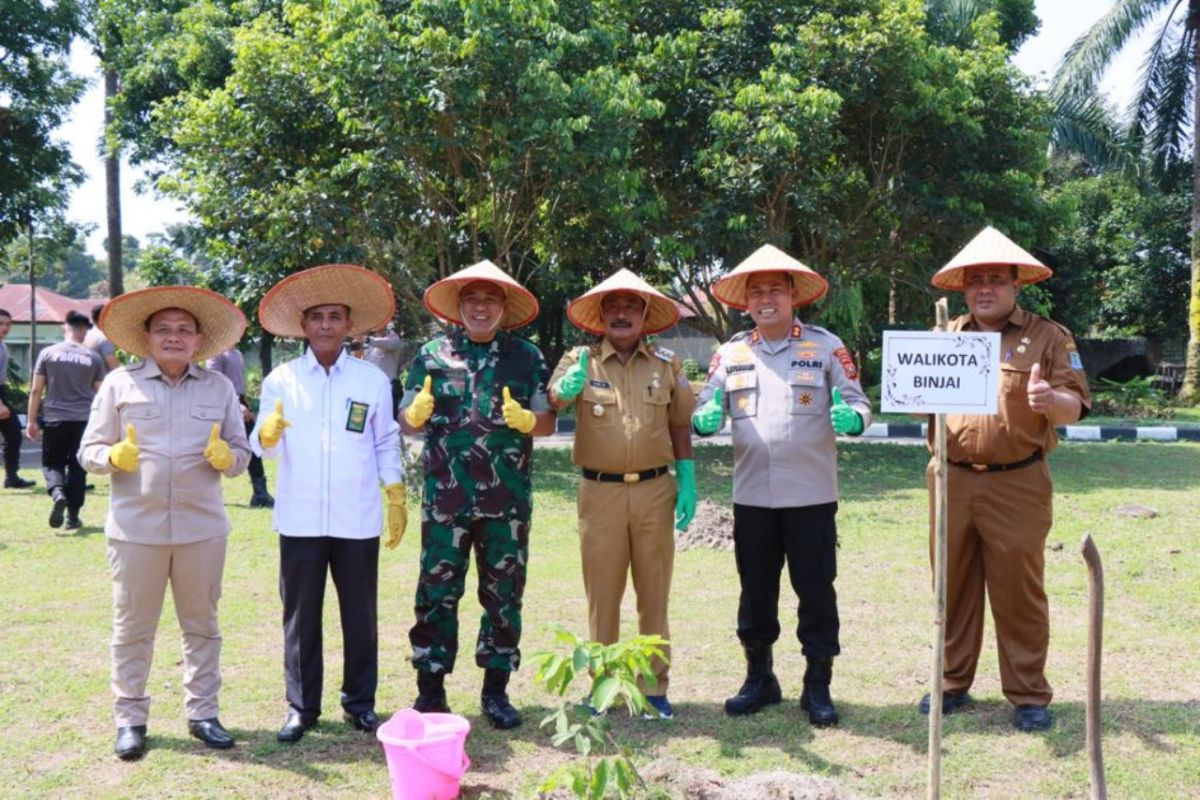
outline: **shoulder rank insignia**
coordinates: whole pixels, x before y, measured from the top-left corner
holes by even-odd
[[[661,346],[657,346],[654,351],[655,356],[667,362],[671,362],[675,358],[675,353],[671,350]]]
[[[794,324],[791,328],[789,338],[794,339],[802,339],[802,326],[799,324]]]

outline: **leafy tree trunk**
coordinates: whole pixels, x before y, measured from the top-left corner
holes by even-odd
[[[1188,313],[1188,340],[1184,381],[1180,394],[1183,399],[1193,401],[1200,397],[1200,44],[1194,44],[1192,53],[1193,67],[1192,93],[1193,102],[1193,189],[1191,227],[1191,261],[1190,294]],[[1189,24],[1200,25],[1200,2],[1192,0]],[[1200,35],[1200,30],[1193,30],[1193,35]]]
[[[120,201],[120,153],[114,132],[110,129],[112,112],[110,106],[118,91],[118,76],[116,71],[106,67],[104,77],[106,106],[104,114],[105,132],[105,173],[107,216],[107,240],[109,297],[114,298],[123,294],[122,231]]]

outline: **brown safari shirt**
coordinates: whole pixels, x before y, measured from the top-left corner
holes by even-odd
[[[599,343],[589,347],[587,379],[584,388],[574,401],[577,424],[573,449],[573,461],[578,466],[603,472],[620,473],[645,471],[663,466],[675,460],[668,426],[688,427],[695,405],[695,397],[683,373],[681,361],[669,349],[649,345],[642,339],[627,362],[623,363],[607,338]],[[552,387],[579,358],[579,348],[573,348],[562,357],[548,384]]]
[[[947,415],[947,456],[950,461],[977,464],[1010,464],[1028,458],[1036,452],[1049,453],[1057,446],[1057,433],[1045,415],[1033,412],[1028,405],[1027,388],[1033,363],[1040,363],[1043,378],[1055,389],[1069,391],[1080,398],[1082,405],[1081,419],[1091,408],[1091,399],[1083,366],[1072,335],[1065,327],[1016,306],[1001,332],[1001,355],[998,412],[994,415]],[[968,313],[952,320],[948,329],[954,332],[979,330]],[[933,426],[929,426],[929,441],[932,450]]]

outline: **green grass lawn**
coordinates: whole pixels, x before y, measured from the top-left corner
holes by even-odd
[[[233,751],[209,751],[187,736],[183,712],[178,628],[168,599],[151,676],[150,750],[143,761],[126,765],[111,754],[113,732],[108,684],[111,591],[102,526],[108,483],[100,477],[82,516],[89,526],[74,534],[47,529],[45,494],[8,491],[0,495],[0,721],[0,784],[5,797],[387,797],[388,777],[380,745],[339,721],[340,637],[332,585],[327,595],[325,716],[322,725],[294,747],[275,743],[284,710],[276,542],[267,513],[246,508],[250,488],[245,477],[225,484],[234,524],[220,609],[224,638],[222,719],[239,739]],[[944,791],[946,797],[1086,797],[1088,774],[1084,745],[1086,574],[1077,544],[1090,531],[1102,550],[1108,581],[1104,658],[1104,749],[1111,797],[1200,797],[1200,514],[1200,446],[1188,444],[1065,444],[1051,459],[1058,489],[1046,568],[1053,620],[1048,675],[1055,688],[1056,726],[1044,735],[1019,734],[1010,727],[1010,710],[1000,691],[990,621],[971,711],[945,719]],[[633,747],[638,761],[677,775],[708,768],[732,779],[770,769],[833,777],[854,797],[916,797],[925,794],[927,728],[914,708],[927,682],[931,618],[922,448],[886,444],[842,444],[839,576],[844,655],[835,662],[834,694],[843,718],[838,729],[812,730],[798,704],[803,662],[793,635],[795,603],[783,582],[784,636],[775,652],[786,701],[750,719],[729,719],[720,705],[741,683],[743,664],[733,632],[738,582],[731,553],[693,550],[677,554],[672,619],[675,660],[671,695],[678,718],[669,724],[613,719],[618,736]],[[472,590],[462,603],[465,659],[448,681],[451,706],[472,719],[466,797],[528,797],[548,773],[569,760],[536,725],[551,703],[523,668],[510,687],[528,722],[513,733],[494,732],[477,712],[480,672],[469,657],[479,614]],[[549,647],[552,622],[586,634],[586,609],[579,572],[574,497],[576,478],[566,450],[538,449],[535,458],[536,503],[526,604],[524,652]],[[416,691],[407,656],[419,537],[411,531],[398,551],[381,553],[381,668],[378,708],[384,715],[409,704]],[[727,447],[699,447],[700,496],[729,503],[732,454]],[[1131,501],[1156,508],[1153,520],[1117,516],[1113,509]],[[633,620],[633,601],[626,597],[626,621]]]

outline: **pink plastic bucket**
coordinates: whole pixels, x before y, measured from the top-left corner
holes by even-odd
[[[465,740],[470,728],[468,720],[458,715],[433,713],[422,714],[410,708],[398,712],[377,729],[377,737],[383,745],[388,765],[394,800],[452,800],[459,795],[461,778],[471,763],[465,753]]]

